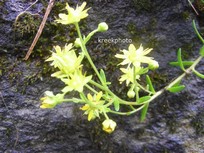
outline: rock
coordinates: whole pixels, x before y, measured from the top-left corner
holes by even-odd
[[[40,100],[45,90],[53,90],[56,94],[62,89],[63,85],[60,81],[49,77],[53,71],[43,62],[47,55],[41,57],[36,54],[27,61],[21,60],[28,48],[30,43],[26,42],[31,34],[28,33],[23,36],[18,35],[18,40],[14,41],[13,37],[14,33],[12,27],[16,17],[19,13],[29,6],[33,1],[24,2],[26,1],[9,0],[0,2],[1,9],[0,16],[0,57],[1,55],[0,67],[0,152],[10,153],[31,152],[41,152],[45,153],[70,152],[91,153],[100,152],[161,153],[165,152],[172,153],[181,153],[188,152],[199,153],[204,152],[202,144],[203,140],[203,127],[204,123],[203,116],[203,88],[201,85],[204,81],[192,75],[187,77],[183,82],[188,88],[179,94],[165,93],[151,103],[148,112],[146,121],[142,123],[139,120],[139,114],[128,116],[111,116],[117,123],[116,131],[110,135],[103,132],[101,128],[101,121],[97,120],[89,123],[86,116],[83,116],[83,112],[79,111],[80,106],[70,103],[64,103],[58,106],[54,109],[46,110],[40,109]],[[182,73],[178,70],[169,66],[168,62],[176,60],[176,52],[178,48],[182,48],[186,59],[192,59],[198,56],[198,50],[201,45],[195,34],[191,25],[195,15],[187,1],[181,2],[176,0],[170,1],[165,0],[153,1],[148,0],[142,1],[133,0],[101,1],[88,0],[88,6],[93,8],[89,11],[90,15],[86,22],[82,23],[88,30],[92,30],[97,27],[98,23],[104,21],[108,23],[110,29],[105,33],[98,33],[90,42],[88,47],[98,68],[103,68],[107,70],[109,80],[113,81],[114,86],[111,86],[114,92],[122,96],[127,94],[120,92],[127,90],[124,86],[118,89],[119,84],[117,80],[120,72],[115,68],[119,61],[114,61],[114,55],[121,49],[125,49],[130,44],[121,42],[108,44],[98,42],[98,38],[105,39],[131,39],[134,44],[154,48],[151,54],[160,64],[160,68],[152,76],[158,89],[165,86],[172,79]],[[51,44],[47,43],[41,44],[45,50],[51,48],[56,42],[54,32],[67,29],[60,25],[58,30],[55,26],[50,26],[51,22],[47,22],[45,32],[40,41],[50,39]],[[39,1],[31,10],[33,14],[43,9],[43,5]],[[55,15],[56,5],[51,13],[50,21]],[[203,73],[202,62],[197,69]],[[61,6],[61,1],[56,3]],[[22,48],[25,52],[19,52]],[[76,0],[72,2],[76,5]]]

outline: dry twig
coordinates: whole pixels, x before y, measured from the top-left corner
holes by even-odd
[[[32,52],[41,34],[47,20],[49,14],[54,4],[55,0],[50,0],[45,13],[43,19],[36,35],[27,53],[24,59],[27,60]]]
[[[193,9],[196,14],[199,15],[199,14],[195,8],[190,0],[188,0],[189,3]]]

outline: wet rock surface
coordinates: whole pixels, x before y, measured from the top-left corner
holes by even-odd
[[[203,112],[204,108],[204,81],[192,75],[188,76],[183,82],[186,86],[186,90],[178,94],[166,93],[161,96],[151,103],[148,113],[146,121],[142,123],[139,120],[139,113],[132,116],[125,117],[110,115],[118,124],[116,131],[110,135],[105,134],[101,129],[101,121],[88,122],[79,110],[79,106],[71,103],[64,103],[51,110],[43,110],[39,108],[40,104],[40,98],[45,90],[52,90],[56,93],[60,91],[63,85],[60,81],[50,77],[45,71],[44,63],[43,62],[45,57],[35,56],[28,61],[24,61],[22,58],[25,54],[34,35],[29,33],[30,42],[26,42],[28,36],[18,36],[18,39],[13,39],[14,34],[13,25],[18,14],[35,1],[30,1],[27,2],[15,0],[1,1],[0,6],[3,11],[0,14],[0,56],[1,60],[0,65],[0,152],[16,153],[25,152],[44,152],[49,153],[62,152],[78,152],[82,153],[109,152],[117,153],[121,152],[134,153],[200,153],[204,152],[203,145],[204,135],[204,116]],[[110,80],[114,82],[112,88],[117,94],[126,95],[126,93],[120,93],[125,87],[118,88],[118,82],[119,72],[114,65],[117,65],[118,61],[112,62],[115,54],[121,49],[126,49],[129,43],[106,44],[98,42],[98,39],[124,39],[129,38],[136,45],[142,44],[146,47],[153,47],[154,51],[150,54],[160,63],[160,69],[150,75],[154,78],[154,82],[158,89],[162,88],[170,81],[181,73],[178,69],[169,66],[167,62],[176,60],[176,52],[178,48],[183,48],[184,58],[191,59],[197,57],[199,48],[201,44],[193,32],[192,23],[193,18],[198,23],[194,13],[189,5],[187,1],[164,1],[160,0],[156,1],[144,0],[145,1],[129,0],[97,1],[89,0],[87,2],[89,7],[93,7],[90,11],[90,16],[84,24],[90,30],[95,28],[99,22],[106,21],[110,27],[108,32],[97,34],[91,41],[89,45],[90,51],[98,67],[106,69]],[[30,11],[33,13],[39,13],[42,19],[43,1],[39,1]],[[197,68],[200,72],[204,72],[204,62],[202,61]],[[52,40],[55,36],[51,31],[50,35],[41,35],[43,40],[45,36]],[[48,27],[55,15],[51,13],[51,17],[46,25]],[[59,8],[53,7],[53,13]],[[45,44],[52,47],[56,42],[52,44]],[[45,34],[50,30],[45,28]],[[74,5],[78,1],[72,1]],[[58,4],[65,1],[59,1]]]

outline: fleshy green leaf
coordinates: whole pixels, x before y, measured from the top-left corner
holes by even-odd
[[[145,105],[142,110],[141,113],[140,121],[144,121],[146,117],[147,112],[149,105],[149,103],[145,103],[147,104],[143,104]]]
[[[138,102],[139,104],[147,101],[152,97],[150,96],[144,96],[140,98],[139,98]]]
[[[201,41],[204,45],[204,40],[198,31],[194,20],[193,21],[193,27],[198,37]]]
[[[147,75],[146,76],[146,81],[149,86],[149,90],[153,93],[155,93],[155,90],[152,84],[150,77]]]
[[[106,78],[105,73],[102,68],[100,71],[100,75],[104,82],[105,83],[106,82]]]
[[[181,79],[179,80],[175,83],[173,87],[180,86],[181,82]]]
[[[204,74],[199,73],[197,70],[193,69],[192,69],[194,73],[195,74],[199,77],[203,79],[204,79]]]
[[[114,107],[116,111],[119,111],[120,107],[120,105],[119,101],[115,98],[114,103]]]
[[[177,57],[178,63],[180,67],[184,72],[185,70],[182,60],[181,53],[181,49],[180,47],[177,53]]]
[[[109,85],[112,83],[110,82],[105,82],[107,81],[106,78],[105,71],[104,73],[103,69],[100,70],[100,75],[104,84]]]
[[[173,93],[179,92],[183,90],[185,87],[185,85],[178,85],[174,86],[170,88],[166,89],[169,91]]]
[[[204,57],[204,45],[200,48],[200,52],[199,52],[202,57]]]
[[[195,62],[192,61],[182,61],[183,66],[190,66]],[[170,62],[169,64],[172,66],[179,66],[179,62]]]

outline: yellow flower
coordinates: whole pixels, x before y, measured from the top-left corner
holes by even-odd
[[[142,64],[140,63],[144,63],[149,64],[153,62],[151,61],[154,61],[152,57],[145,56],[148,54],[148,53],[152,51],[152,48],[148,48],[144,50],[142,44],[140,46],[137,50],[133,44],[130,44],[128,50],[122,50],[123,54],[116,54],[115,56],[118,58],[125,59],[119,64],[124,65],[128,64],[128,68],[132,63],[135,67],[138,67]]]
[[[96,117],[99,117],[99,113],[98,109],[96,109],[92,107],[89,106],[89,104],[85,104],[84,106],[80,108],[82,110],[86,112],[84,114],[88,115],[88,121],[94,120]]]
[[[111,133],[115,130],[116,125],[117,126],[116,122],[114,122],[114,121],[110,119],[106,119],[102,124],[103,128],[104,131],[110,134]]]
[[[91,104],[85,104],[84,106],[80,108],[82,110],[86,112],[84,114],[88,115],[88,121],[90,121],[96,118],[97,117],[99,117],[99,115],[102,111],[100,110],[99,106],[102,106],[104,103],[105,102],[101,100],[101,98],[103,94],[104,93],[100,92],[96,95],[95,93],[93,97],[91,94],[87,94],[87,97],[90,103]]]
[[[91,8],[89,8],[85,10],[84,9],[86,5],[86,2],[83,2],[81,6],[79,6],[77,5],[76,9],[73,8],[68,5],[68,2],[66,5],[66,9],[68,12],[68,14],[66,14],[60,13],[59,16],[60,19],[56,20],[56,22],[63,24],[73,24],[77,23],[82,19],[86,18],[88,15],[87,11],[90,9]]]
[[[56,52],[52,52],[52,56],[45,61],[54,61],[50,64],[53,66],[59,68],[61,72],[57,72],[53,74],[52,75],[52,76],[60,78],[70,74],[71,73],[72,73],[81,66],[81,61],[83,60],[83,56],[81,55],[77,56],[74,49],[71,48],[73,48],[73,44],[67,44],[69,45],[65,45],[65,46],[62,50],[60,46],[56,46],[54,47]]]
[[[130,82],[133,83],[134,83],[134,78],[136,79],[140,79],[140,75],[143,74],[147,73],[148,72],[148,68],[139,67],[135,68],[135,72],[134,73],[134,68],[130,67],[126,67],[128,68],[120,68],[120,70],[125,74],[121,75],[121,76],[119,80],[121,84],[123,81],[126,81],[126,85],[128,86]],[[135,78],[134,76],[135,74]]]
[[[42,97],[41,99],[42,103],[43,104],[39,107],[44,109],[47,108],[52,108],[56,106],[57,104],[62,103],[64,98],[64,94],[60,94],[54,95],[53,92],[49,91],[46,91],[45,93],[45,97]]]
[[[128,68],[124,69],[126,68],[120,68],[120,70],[125,74],[121,75],[121,76],[119,80],[122,85],[123,80],[124,81],[126,81],[126,85],[128,86],[130,82],[134,83],[134,72],[133,73],[134,69],[129,67]],[[140,78],[140,75],[138,73],[140,70],[140,66],[137,70],[136,68],[137,72],[136,73],[136,77],[135,78],[138,79]]]
[[[91,80],[92,76],[87,76],[86,78],[86,76],[82,74],[82,72],[81,68],[77,70],[75,70],[75,71],[72,75],[71,73],[67,79],[60,79],[66,84],[68,85],[62,90],[65,94],[66,93],[73,90],[80,92],[84,91],[83,90],[84,85],[85,85]]]

